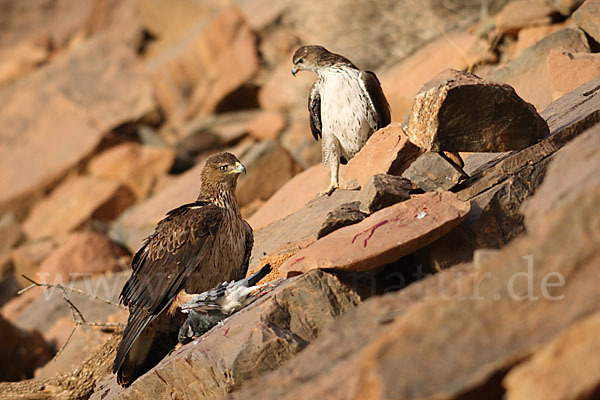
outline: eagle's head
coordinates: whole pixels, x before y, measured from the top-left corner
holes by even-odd
[[[227,152],[223,152],[212,155],[207,159],[204,167],[201,173],[201,178],[202,192],[216,194],[223,191],[234,191],[236,187],[237,179],[241,173],[246,174],[246,167],[232,154]]]
[[[341,55],[329,52],[328,50],[321,46],[315,45],[307,45],[299,48],[294,54],[292,61],[292,74],[295,76],[298,71],[306,70],[318,73],[323,69],[333,66],[338,66],[343,65],[356,68],[350,61]]]

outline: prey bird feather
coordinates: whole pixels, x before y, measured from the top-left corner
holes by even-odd
[[[308,106],[311,130],[315,140],[321,140],[323,162],[330,170],[330,184],[322,194],[331,194],[339,185],[339,165],[348,161],[355,156],[364,145],[373,132],[388,125],[391,119],[390,109],[378,79],[373,72],[360,70],[349,60],[341,55],[332,53],[320,46],[311,45],[300,47],[295,53],[292,60],[292,73],[294,77],[298,71],[305,70],[315,72],[318,76],[309,93]]]
[[[179,342],[184,344],[189,342],[195,337],[200,336],[232,314],[242,309],[254,301],[260,295],[260,291],[254,295],[251,294],[265,285],[255,286],[260,280],[271,272],[271,267],[268,263],[257,272],[246,278],[236,281],[224,282],[212,289],[197,295],[182,305],[181,311],[188,314],[188,317],[178,333]]]

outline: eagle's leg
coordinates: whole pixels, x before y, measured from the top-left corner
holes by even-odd
[[[330,169],[330,183],[326,190],[320,193],[319,196],[330,195],[339,187],[339,168],[341,152],[339,141],[334,135],[331,134],[327,135],[323,135],[322,152],[323,163]]]

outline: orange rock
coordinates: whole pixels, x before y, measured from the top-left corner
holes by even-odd
[[[79,227],[84,223],[94,219],[108,221],[113,219],[134,202],[134,196],[130,191],[117,182],[104,180],[89,176],[76,176],[68,179],[52,191],[48,197],[37,204],[23,224],[23,229],[29,238],[34,239],[53,236],[62,233],[67,233]]]
[[[100,142],[104,133],[124,124],[137,122],[155,115],[156,105],[150,83],[140,71],[137,59],[128,47],[109,41],[105,35],[98,34],[52,62],[10,85],[0,89],[0,103],[5,105],[0,111],[0,126],[11,127],[0,131],[0,139],[3,144],[0,148],[0,214],[11,209],[21,220],[42,194],[64,177],[69,169],[91,154]]]
[[[551,49],[548,58],[548,70],[553,101],[600,75],[600,54],[582,53],[572,53],[555,49]]]
[[[341,173],[343,184],[362,187],[372,175],[379,174],[383,174],[400,175],[418,156],[421,150],[409,142],[403,130],[401,123],[393,123],[373,133],[365,145],[355,157],[350,160],[345,171]]]
[[[573,19],[579,28],[580,28],[597,42],[600,42],[600,21],[597,19],[600,12],[600,1],[596,0],[586,0],[573,14]]]
[[[301,167],[279,143],[273,140],[268,140],[256,144],[243,154],[240,159],[247,168],[248,173],[240,178],[237,186],[236,195],[238,202],[241,206],[248,204],[257,199],[266,200],[269,198],[296,174],[301,171]]]
[[[43,278],[47,282],[68,282],[72,280],[110,272],[115,272],[123,269],[125,265],[119,262],[120,257],[126,255],[125,251],[104,235],[91,232],[77,232],[68,235],[64,243],[55,250],[42,262],[36,275],[39,276],[38,280]]]
[[[50,45],[48,36],[42,36],[38,39],[24,41],[14,46],[0,49],[0,86],[5,83],[9,82],[31,71],[44,62],[48,60],[50,53]]]
[[[255,36],[248,26],[239,10],[235,6],[224,10],[209,24],[201,23],[185,38],[152,62],[150,66],[157,100],[171,121],[177,125],[192,116],[212,113],[224,98],[248,82],[257,73],[259,66],[259,59],[256,51]]]
[[[433,242],[447,233],[465,218],[470,208],[469,203],[460,201],[452,192],[431,192],[421,195],[417,195],[407,201],[382,209],[356,224],[342,228],[320,239],[285,262],[279,269],[282,274],[288,276],[318,268],[336,268],[363,271],[372,269],[397,260]]]
[[[279,113],[271,111],[264,111],[255,118],[248,122],[247,127],[247,131],[258,140],[275,139],[285,126],[286,122],[283,116]]]
[[[147,196],[158,178],[168,172],[172,165],[175,158],[175,150],[165,147],[159,147],[143,146],[136,143],[123,143],[109,149],[89,161],[88,168],[89,173],[96,177],[120,182],[133,192],[139,200]]]
[[[249,218],[248,221],[255,231],[259,230],[276,221],[301,209],[308,202],[314,198],[327,185],[328,179],[328,172],[324,165],[318,164],[302,172],[295,176],[285,184],[272,196],[266,201],[264,205]]]
[[[76,368],[91,354],[97,351],[106,341],[113,334],[104,332],[98,328],[80,326],[75,330],[68,343],[59,356],[54,361],[43,366],[35,371],[35,378],[44,378],[51,377],[58,373],[62,373],[71,371]],[[45,335],[46,340],[54,344],[55,348],[59,349],[65,342],[75,324],[71,317],[63,317],[56,322]]]
[[[466,32],[462,32],[442,37],[426,45],[404,60],[380,76],[383,89],[392,111],[392,120],[403,121],[410,110],[412,100],[421,86],[439,72],[448,68],[463,70],[489,56],[480,38]]]
[[[600,337],[598,333],[600,326],[600,312],[596,313],[574,324],[540,349],[529,359],[511,370],[504,380],[504,385],[507,391],[506,396],[507,400],[518,400],[541,399],[551,400],[566,399],[591,399],[590,393],[596,393],[600,383],[600,360],[597,356],[600,351]],[[578,371],[570,377],[565,376],[565,371]]]
[[[549,25],[552,21],[551,15],[553,11],[549,5],[541,1],[523,0],[515,0],[507,4],[496,16],[496,21],[495,26],[497,31],[501,34],[505,34],[516,35],[521,28],[542,25]]]
[[[544,109],[552,102],[552,97],[547,60],[549,54],[552,49],[558,49],[575,53],[583,53],[591,51],[584,33],[577,29],[565,28],[551,34],[524,51],[520,56],[494,72],[489,79],[499,82],[507,83],[514,88],[518,95],[526,101],[533,104],[539,112]]]
[[[321,143],[312,136],[308,120],[308,111],[302,117],[294,119],[289,126],[284,132],[279,140],[283,147],[287,149],[292,154],[294,158],[300,162],[305,170],[321,162],[322,155],[321,152]]]
[[[534,45],[545,37],[569,26],[571,24],[553,24],[553,25],[529,27],[530,28],[524,28],[519,31],[516,45],[511,55],[512,59],[519,57],[523,52],[526,49]]]
[[[52,239],[44,239],[25,243],[12,251],[11,254],[12,261],[14,268],[14,274],[21,286],[24,287],[28,286],[32,283],[21,276],[24,275],[35,280],[37,279],[37,273],[41,264],[46,257],[51,254],[58,245],[56,241]]]
[[[302,111],[308,113],[306,106],[308,99],[310,87],[316,79],[316,75],[307,72],[298,74],[294,77],[291,73],[291,61],[293,53],[288,56],[283,58],[284,61],[278,66],[268,79],[261,87],[258,94],[258,99],[260,107],[265,110],[286,113],[296,109],[302,109]]]

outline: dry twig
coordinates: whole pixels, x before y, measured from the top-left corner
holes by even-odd
[[[66,340],[57,352],[53,359],[54,362],[62,352],[79,326],[85,326],[105,328],[113,328],[125,326],[125,323],[119,322],[115,323],[105,322],[90,322],[86,320],[82,313],[68,297],[68,292],[74,292],[116,307],[127,309],[125,306],[107,299],[78,289],[65,287],[64,285],[59,284],[39,283],[24,275],[21,276],[33,284],[16,293],[19,295],[35,287],[43,287],[56,288],[61,290],[63,300],[66,302],[70,309],[72,318],[75,324],[69,334]]]

